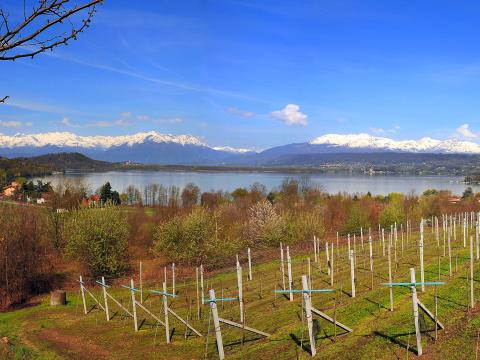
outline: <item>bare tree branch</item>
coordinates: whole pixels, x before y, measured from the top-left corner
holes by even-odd
[[[37,5],[32,7],[32,11],[28,14],[24,4],[24,20],[20,23],[13,25],[9,23],[9,16],[0,8],[0,60],[13,60],[26,57],[33,57],[38,54],[54,48],[60,45],[65,45],[71,40],[76,40],[78,34],[84,31],[89,26],[96,11],[96,6],[102,2],[102,0],[91,0],[80,5],[72,4],[70,0],[37,0]],[[76,26],[71,19],[74,15],[84,12],[85,16]],[[65,27],[65,20],[68,20],[70,29],[66,32]],[[54,37],[50,32],[55,32]]]
[[[13,60],[28,57],[33,57],[48,50],[53,50],[56,46],[65,45],[71,40],[76,40],[78,35],[88,28],[96,11],[96,6],[104,1],[102,0],[83,0],[80,5],[70,0],[32,0],[34,4],[30,12],[27,9],[26,0],[23,0],[23,21],[12,24],[10,20],[10,16],[2,9],[0,9],[0,60]],[[73,20],[76,14],[80,14],[84,13],[84,17],[77,22],[77,26]],[[0,102],[3,103],[9,98],[6,95]]]

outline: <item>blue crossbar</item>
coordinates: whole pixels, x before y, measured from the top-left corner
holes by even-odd
[[[205,302],[209,302],[226,301],[232,301],[239,300],[239,298],[237,297],[235,298],[217,298],[213,300],[205,300]]]
[[[97,283],[103,287],[109,288],[112,287],[106,284],[103,284],[103,283],[97,280],[96,283]]]
[[[121,285],[121,287],[128,289],[132,291],[141,292],[141,290],[134,288],[131,287],[126,285]]]
[[[414,283],[408,282],[401,282],[397,283],[384,283],[381,285],[388,286],[409,286],[426,285],[443,285],[447,283],[445,282],[418,282]]]
[[[329,292],[333,292],[337,290],[331,289],[313,289],[311,290],[274,290],[275,293],[318,293]]]
[[[173,297],[177,297],[177,295],[175,294],[166,293],[161,291],[155,290],[146,290],[149,292],[161,295],[164,295]]]

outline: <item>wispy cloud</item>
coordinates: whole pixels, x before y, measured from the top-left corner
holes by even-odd
[[[471,139],[478,138],[480,135],[478,132],[474,132],[470,129],[470,125],[467,123],[465,124],[463,124],[456,129],[456,134],[454,135],[459,135],[464,138],[467,139]]]
[[[158,119],[156,119],[152,120],[153,123],[158,124],[178,124],[183,122],[183,118],[177,117],[174,118]]]
[[[170,80],[162,79],[155,77],[141,74],[135,71],[122,69],[102,64],[94,63],[77,59],[62,55],[55,53],[44,53],[44,55],[75,63],[81,65],[111,72],[153,83],[161,85],[175,88],[187,91],[205,93],[212,95],[216,95],[243,99],[258,102],[269,103],[267,101],[246,95],[239,93],[218,89],[206,87],[200,85],[183,83]]]
[[[0,127],[15,127],[13,128],[22,127],[31,127],[33,123],[29,122],[25,123],[18,121],[4,121],[0,120]]]
[[[6,102],[1,106],[8,106],[12,107],[26,110],[42,112],[51,113],[67,113],[71,111],[65,108],[53,105],[46,104],[33,101],[27,100],[18,99],[17,97],[13,96]]]
[[[304,113],[300,112],[300,107],[295,104],[287,104],[283,110],[274,111],[270,113],[270,117],[279,120],[288,125],[297,125],[306,126],[308,123],[308,116]]]
[[[256,115],[254,112],[242,110],[238,108],[234,107],[229,107],[227,110],[229,113],[234,115],[246,118],[251,118],[255,116]]]
[[[399,125],[395,125],[394,127],[386,129],[382,128],[374,127],[370,127],[370,131],[373,133],[378,135],[393,134],[397,132],[401,129]]]

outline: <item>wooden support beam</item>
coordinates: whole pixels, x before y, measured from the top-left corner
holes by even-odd
[[[271,334],[252,328],[242,324],[231,321],[226,319],[220,318],[218,318],[220,322],[237,328],[261,335],[267,337],[271,336]]]
[[[435,317],[422,302],[418,299],[417,298],[417,302],[420,309],[424,311],[424,313],[442,329],[444,329],[445,328],[443,324],[439,321]]]
[[[182,318],[172,310],[169,308],[168,307],[168,312],[171,314],[178,320],[185,325],[197,335],[200,337],[204,336],[198,331],[190,325]]]
[[[331,323],[343,329],[348,332],[353,332],[353,330],[347,326],[335,320],[326,314],[319,310],[313,307],[311,309],[312,312],[326,320]]]

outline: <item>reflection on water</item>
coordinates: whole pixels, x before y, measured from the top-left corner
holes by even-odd
[[[66,178],[71,179],[80,179],[90,186],[93,191],[109,180],[113,188],[119,191],[125,190],[127,186],[132,185],[141,188],[149,184],[155,183],[167,186],[174,185],[182,187],[191,182],[199,186],[202,191],[216,190],[231,191],[239,187],[248,187],[256,182],[264,184],[269,190],[279,186],[285,178],[291,177],[297,178],[303,175],[283,173],[209,172],[156,171],[155,171],[113,171],[100,173],[69,173],[65,175],[53,175],[41,179],[50,181],[54,184]],[[467,188],[462,182],[463,178],[459,177],[439,176],[377,176],[353,175],[309,174],[308,178],[312,184],[321,186],[323,190],[332,193],[342,192],[357,193],[387,194],[393,192],[407,193],[413,191],[419,195],[426,189],[434,188],[440,190],[450,190],[456,194],[460,194]],[[480,191],[479,186],[473,186],[474,191]]]

